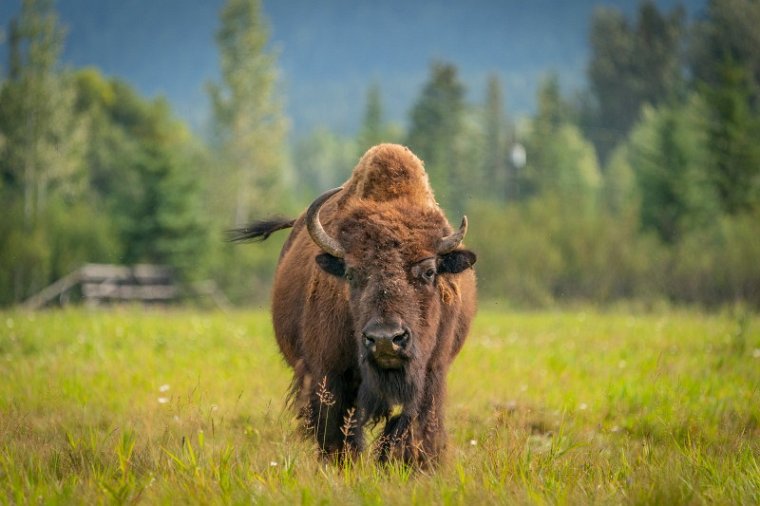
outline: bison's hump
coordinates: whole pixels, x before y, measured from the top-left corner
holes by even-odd
[[[407,147],[395,144],[380,144],[369,149],[362,157],[353,171],[351,178],[344,186],[346,196],[379,202],[383,202],[396,199],[403,199],[422,206],[437,207],[422,161],[413,154]]]

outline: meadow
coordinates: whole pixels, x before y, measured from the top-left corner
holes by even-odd
[[[449,373],[448,453],[436,470],[415,471],[401,465],[377,466],[370,453],[346,467],[320,462],[312,444],[299,438],[297,422],[283,404],[291,375],[278,354],[267,311],[200,312],[189,309],[147,310],[139,307],[104,310],[69,309],[33,313],[0,311],[0,503],[351,504],[760,504],[760,317],[739,309],[710,314],[683,309],[648,312],[573,310],[516,313],[492,308],[480,310],[468,342]]]

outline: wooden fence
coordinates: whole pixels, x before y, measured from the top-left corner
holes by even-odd
[[[61,305],[80,299],[88,306],[134,302],[146,304],[167,303],[178,300],[205,299],[209,300],[218,308],[226,311],[232,307],[229,301],[213,280],[200,281],[189,285],[180,285],[177,281],[172,268],[167,266],[143,264],[127,266],[104,264],[86,264],[42,290],[22,303],[22,307],[32,310],[38,309],[55,302]]]
[[[142,264],[129,267],[105,264],[87,264],[49,286],[23,303],[23,307],[30,309],[38,309],[56,300],[63,304],[79,294],[87,305],[98,305],[106,303],[134,302],[151,303],[165,303],[176,299],[179,294],[172,269],[166,266]],[[78,293],[74,294],[77,287],[81,288]]]

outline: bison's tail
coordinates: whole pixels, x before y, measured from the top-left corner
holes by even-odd
[[[277,231],[293,227],[296,220],[278,217],[269,219],[258,221],[252,223],[244,227],[233,229],[228,231],[228,240],[232,242],[257,241],[262,241],[266,239],[273,233]]]

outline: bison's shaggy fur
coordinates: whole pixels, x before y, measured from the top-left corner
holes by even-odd
[[[266,238],[272,231],[294,226],[282,250],[274,281],[272,309],[275,334],[284,358],[294,371],[293,394],[306,427],[313,433],[322,453],[344,457],[363,450],[365,424],[386,422],[376,447],[382,460],[395,457],[411,462],[426,463],[437,457],[445,444],[443,417],[445,379],[450,364],[463,345],[476,308],[474,265],[476,255],[458,245],[467,222],[451,248],[441,249],[442,238],[455,234],[435,200],[421,161],[407,147],[385,144],[371,148],[361,159],[341,191],[329,197],[320,207],[317,218],[339,249],[331,255],[316,244],[306,226],[307,212],[294,221],[282,219],[256,223],[239,233],[241,239]]]

